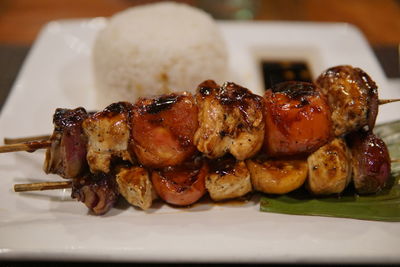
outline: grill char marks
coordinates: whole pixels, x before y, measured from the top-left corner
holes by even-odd
[[[83,130],[88,137],[88,148],[87,159],[91,172],[95,173],[100,171],[106,173],[110,172],[110,163],[113,158],[120,158],[127,161],[134,162],[128,148],[130,140],[130,131],[131,127],[130,122],[131,114],[133,106],[127,102],[119,102],[110,105],[102,111],[94,114],[83,122]]]
[[[156,114],[160,112],[168,109],[172,107],[172,105],[176,103],[178,101],[179,97],[178,95],[173,94],[171,95],[167,95],[160,97],[156,99],[150,104],[146,106],[145,107],[146,112],[152,114]]]
[[[299,103],[296,107],[300,108],[309,104],[309,102],[308,98],[314,96],[318,95],[318,91],[317,93],[315,86],[311,83],[303,82],[288,81],[290,82],[285,82],[274,85],[271,89],[273,93],[282,93],[286,95],[291,99],[299,101]]]
[[[264,130],[264,124],[262,112],[263,103],[261,97],[253,94],[247,89],[233,83],[226,83],[222,86],[217,85],[213,80],[208,80],[199,85],[196,99],[199,109],[199,127],[196,132],[195,137],[195,143],[199,151],[203,152],[208,158],[217,158],[222,156],[229,152],[236,158],[240,160],[250,157],[258,152],[262,145]]]
[[[206,193],[205,182],[205,178],[208,173],[208,166],[205,161],[199,158],[193,158],[178,166],[172,166],[152,171],[151,178],[154,188],[160,198],[172,205],[183,206],[191,205],[197,201]]]
[[[279,156],[311,153],[329,141],[332,136],[332,126],[330,109],[325,98],[321,93],[319,88],[312,83],[300,82],[284,82],[266,91],[264,98],[265,106],[264,114],[266,123],[266,128],[264,144],[264,148],[267,154],[274,157]]]
[[[206,179],[206,187],[209,193],[211,198],[216,201],[224,200],[234,198],[241,197],[252,191],[252,186],[249,172],[244,161],[237,161],[234,157],[230,156],[226,156],[215,160],[209,160],[210,171]]]
[[[192,95],[188,93],[174,93],[156,98],[142,98],[135,104],[131,122],[132,128],[132,149],[135,153],[140,163],[147,166],[157,168],[179,165],[194,154],[196,152],[196,148],[193,142],[193,136],[198,126],[197,117],[198,110]]]

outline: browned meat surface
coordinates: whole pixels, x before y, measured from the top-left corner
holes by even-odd
[[[319,76],[316,82],[321,88],[324,95],[327,97],[329,105],[332,111],[332,118],[335,136],[339,136],[361,128],[367,124],[371,131],[374,127],[378,109],[378,96],[377,87],[375,83],[365,72],[358,68],[354,68],[350,66],[337,66],[327,70]]]
[[[206,188],[209,193],[211,198],[216,201],[224,200],[243,196],[252,191],[252,186],[249,172],[244,161],[238,161],[232,157],[227,157],[214,160],[210,160],[210,168],[209,173],[206,179]]]
[[[277,160],[265,158],[262,154],[256,158],[247,160],[245,161],[250,172],[252,184],[255,190],[272,194],[285,194],[294,190],[302,186],[307,177],[308,169],[307,161],[300,159],[293,159],[291,160],[287,159]]]
[[[263,105],[261,97],[253,94],[247,89],[233,83],[225,83],[222,87],[217,85],[214,81],[208,80],[199,85],[196,99],[199,109],[198,122],[199,120],[199,127],[196,132],[194,140],[198,150],[202,152],[209,158],[218,158],[229,152],[238,160],[243,160],[256,154],[260,149],[262,145],[264,137]]]
[[[117,173],[116,179],[118,186],[120,194],[132,205],[140,208],[144,210],[148,209],[151,207],[153,199],[156,198],[156,194],[153,188],[149,175],[148,171],[142,167],[135,166],[128,168],[123,168]]]
[[[117,200],[119,195],[117,185],[115,181],[115,176],[109,174],[99,173],[97,174],[89,174],[81,178],[76,178],[73,180],[71,197],[75,198],[79,201],[83,202],[94,214],[99,215],[104,214],[111,209]]]
[[[44,164],[44,169],[45,173],[52,173],[57,174],[64,178],[74,178],[81,174],[87,168],[86,157],[86,147],[87,139],[82,130],[82,123],[88,116],[84,108],[70,109],[63,109],[59,108],[55,112],[53,119],[54,127],[54,131],[50,139],[52,142],[51,147],[48,148],[46,152],[46,156]]]
[[[390,177],[391,171],[391,159],[388,150],[384,141],[376,136],[372,133],[361,130],[353,133],[348,137],[349,144],[352,154],[352,165],[354,186],[355,186],[357,192],[361,194],[369,194],[378,192],[385,187]]]
[[[330,141],[332,134],[331,112],[326,99],[321,93],[318,87],[311,83],[301,82],[285,82],[277,84],[272,88],[266,91],[264,98],[265,104],[265,132],[264,149],[267,154],[274,157],[302,154],[308,154],[313,152],[321,146]]]
[[[135,104],[132,119],[132,147],[140,163],[146,166],[159,168],[163,167],[179,165],[187,159],[191,157],[196,151],[193,141],[193,137],[198,125],[197,120],[197,107],[191,94],[187,93],[172,93],[174,94],[165,95],[158,98],[150,98],[148,99],[142,98]]]
[[[91,172],[96,172],[101,171],[107,174],[110,170],[110,163],[112,158],[115,157],[121,158],[124,160],[132,161],[132,158],[129,152],[128,147],[130,139],[130,127],[129,122],[132,105],[125,102],[120,102],[112,104],[102,111],[94,114],[83,122],[83,129],[88,138],[87,150],[87,159]]]
[[[351,180],[352,171],[351,166],[351,153],[344,140],[337,138],[331,142],[323,146],[307,158],[309,172],[306,184],[307,187],[310,192],[316,195],[326,195],[340,193],[344,190]]]

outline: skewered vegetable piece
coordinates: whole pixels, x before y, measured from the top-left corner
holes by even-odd
[[[171,94],[162,96],[157,98],[141,99],[135,104],[131,123],[132,131],[132,147],[140,163],[146,166],[156,168],[179,165],[195,154],[196,148],[193,142],[194,134],[198,126],[197,117],[198,110],[192,95],[188,93],[177,94],[173,93]]]
[[[252,185],[255,190],[271,194],[285,194],[294,190],[302,186],[307,177],[308,169],[307,161],[302,159],[294,160],[282,160],[268,159],[263,156],[256,157],[258,158],[246,160],[247,166],[250,172]]]
[[[340,193],[344,190],[351,180],[351,153],[344,140],[336,137],[334,140],[320,148],[309,156],[307,160],[309,169],[306,184],[307,189],[314,195],[326,195]]]
[[[151,180],[157,195],[167,203],[179,206],[185,206],[193,204],[201,198],[206,192],[205,183],[205,179],[208,172],[208,165],[202,159],[195,159],[186,162],[178,166],[174,166],[152,171]]]
[[[381,190],[386,184],[390,176],[391,170],[391,162],[388,150],[384,142],[372,133],[361,130],[348,136],[349,145],[352,153],[352,164],[354,185],[358,193],[363,194],[375,193]]]
[[[264,149],[268,155],[276,157],[285,155],[306,154],[314,151],[329,141],[332,135],[331,122],[331,115],[329,107],[324,97],[316,86],[310,83],[300,82],[284,82],[277,85],[271,89],[267,90],[264,97],[265,107],[264,118],[265,116],[265,130]]]

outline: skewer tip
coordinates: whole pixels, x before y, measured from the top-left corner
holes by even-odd
[[[400,99],[379,99],[378,101],[378,105],[382,105],[395,102],[399,102],[400,100]]]
[[[36,136],[25,137],[15,138],[8,138],[6,136],[3,140],[5,145],[13,144],[17,144],[22,143],[36,141],[42,141],[50,139],[50,135],[40,135]]]
[[[36,141],[24,143],[16,144],[12,144],[8,145],[0,146],[0,153],[4,153],[22,151],[33,152],[38,149],[43,149],[48,147],[51,146],[51,141],[49,140],[45,140],[43,141]]]
[[[72,186],[72,182],[70,181],[61,181],[59,182],[42,182],[38,183],[22,184],[15,184],[14,187],[14,191],[17,192],[36,191],[50,190],[61,189],[71,188]]]

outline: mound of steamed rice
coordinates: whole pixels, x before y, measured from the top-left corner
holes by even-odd
[[[198,9],[182,4],[166,2],[131,8],[117,14],[110,18],[105,28],[98,33],[93,50],[94,73],[98,108],[103,108],[111,103],[119,101],[136,101],[138,97],[156,95],[179,91],[188,91],[195,92],[197,84],[207,79],[213,79],[219,82],[224,82],[228,68],[226,46],[217,26],[211,17],[206,13]]]

